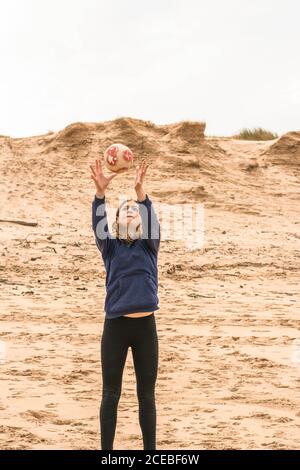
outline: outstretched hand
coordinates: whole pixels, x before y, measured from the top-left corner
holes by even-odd
[[[149,165],[147,164],[145,159],[144,158],[141,165],[137,166],[136,170],[135,189],[141,189],[143,185],[144,179],[145,176]]]
[[[116,172],[112,173],[111,175],[107,176],[104,175],[103,170],[102,163],[100,159],[96,159],[95,162],[95,166],[91,165],[90,164],[91,172],[91,177],[95,183],[97,194],[98,195],[102,197],[105,195],[105,191],[111,180],[119,174],[124,172],[128,170],[126,169],[121,169]]]
[[[144,179],[148,168],[149,164],[147,164],[145,159],[144,159],[141,164],[137,166],[136,171],[135,185],[135,189],[137,196],[140,201],[145,199],[146,195],[146,194],[143,188]]]

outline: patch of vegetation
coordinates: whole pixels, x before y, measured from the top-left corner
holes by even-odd
[[[233,136],[232,137],[236,139],[247,140],[270,140],[278,138],[277,134],[267,130],[260,127],[255,128],[251,129],[245,128],[241,129],[239,133]]]

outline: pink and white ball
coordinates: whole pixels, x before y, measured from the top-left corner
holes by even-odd
[[[104,162],[106,167],[111,171],[116,172],[122,169],[130,169],[133,165],[134,154],[130,148],[120,143],[116,143],[109,146],[104,152]]]

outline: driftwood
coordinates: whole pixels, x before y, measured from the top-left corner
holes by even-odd
[[[36,226],[39,224],[36,222],[28,222],[20,220],[8,219],[0,219],[0,222],[6,222],[18,224],[28,226]]]

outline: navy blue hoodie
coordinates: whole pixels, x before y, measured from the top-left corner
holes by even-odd
[[[106,295],[104,309],[106,314],[106,318],[111,319],[130,313],[143,312],[150,312],[159,309],[157,260],[160,243],[160,224],[148,194],[143,202],[135,201],[139,204],[142,223],[142,238],[134,240],[129,244],[124,241],[113,236],[108,229],[107,216],[105,202],[105,197],[99,198],[95,195],[92,205],[92,223],[96,244],[101,253],[106,271]]]

